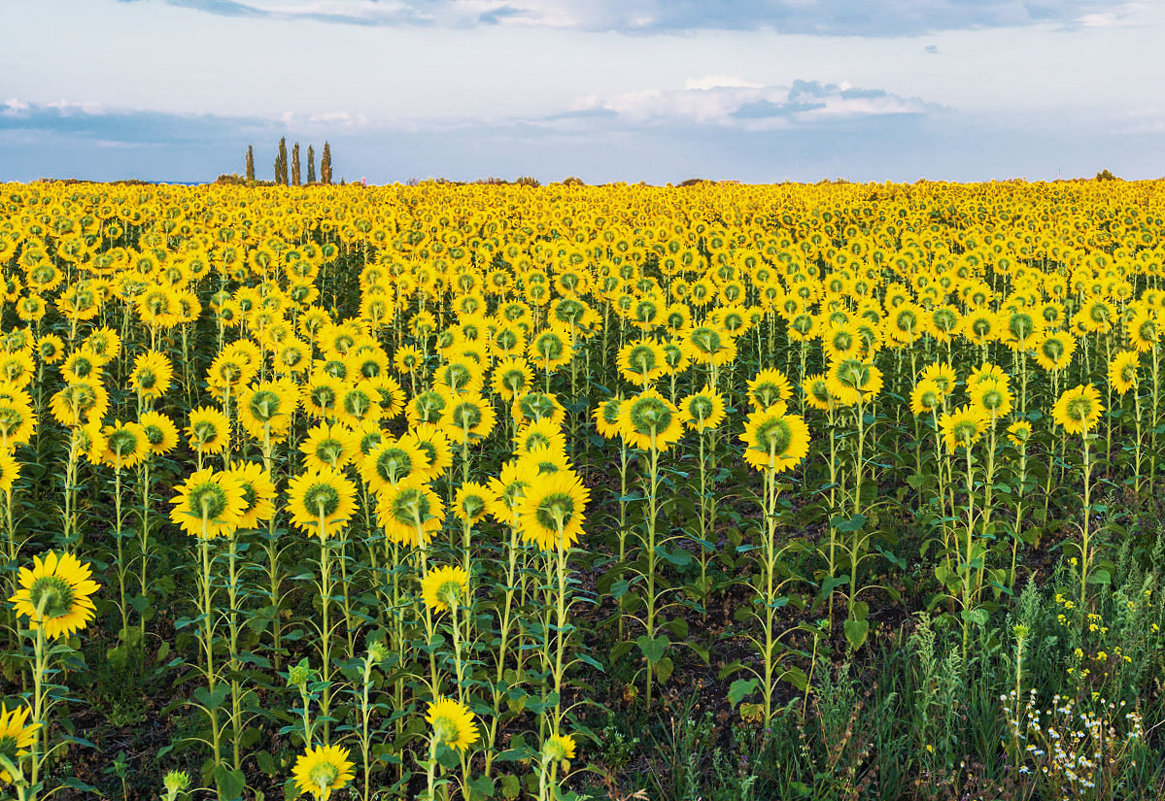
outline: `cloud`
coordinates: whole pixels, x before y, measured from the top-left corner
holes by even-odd
[[[430,25],[450,27],[501,25],[638,33],[668,33],[701,30],[751,30],[768,27],[783,33],[881,37],[920,34],[936,31],[1021,26],[1047,22],[1070,26],[1117,25],[1139,6],[1135,3],[1094,0],[891,0],[875,3],[850,0],[737,0],[723,3],[706,0],[559,0],[161,0],[169,4],[227,16],[254,16],[293,20],[298,19],[360,25]]]
[[[590,96],[579,99],[572,107],[573,112],[606,112],[637,124],[672,124],[679,122],[754,130],[820,123],[827,120],[892,115],[921,115],[941,108],[917,98],[905,98],[877,89],[856,88],[844,83],[840,84],[798,80],[787,86],[767,86],[731,76],[710,76],[705,78],[688,80],[680,90],[641,90],[604,97]]]

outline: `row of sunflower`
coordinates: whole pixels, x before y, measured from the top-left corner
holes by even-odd
[[[0,361],[0,478],[13,609],[11,649],[26,656],[33,687],[3,720],[12,735],[5,771],[27,799],[46,792],[55,752],[75,746],[51,711],[69,696],[46,678],[83,651],[76,632],[98,617],[110,661],[143,674],[172,653],[195,732],[176,752],[200,754],[201,781],[226,799],[246,795],[256,773],[289,777],[288,789],[325,798],[346,787],[428,797],[569,797],[577,749],[591,740],[586,689],[599,670],[629,669],[628,696],[650,708],[658,685],[677,681],[693,626],[746,589],[739,639],[754,651],[723,672],[752,717],[771,722],[781,680],[810,695],[816,659],[786,644],[800,626],[786,608],[823,611],[822,637],[840,651],[863,648],[871,631],[871,604],[895,604],[900,584],[885,573],[908,558],[929,570],[927,607],[971,633],[1005,608],[1031,548],[1057,537],[1077,554],[1081,620],[1106,573],[1103,526],[1092,499],[1097,469],[1139,497],[1158,480],[1160,200],[1152,184],[1112,197],[1093,187],[951,186],[497,189],[462,187],[266,190],[14,185],[0,189],[0,258],[6,285]],[[89,563],[97,567],[107,591],[95,609]],[[293,764],[274,751],[277,737],[300,748]],[[604,661],[591,649],[617,630]],[[1071,222],[1047,213],[1074,206]]]

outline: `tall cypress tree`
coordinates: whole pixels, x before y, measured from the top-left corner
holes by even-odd
[[[300,146],[298,142],[293,145],[292,152],[291,179],[292,185],[299,186],[301,183],[301,173]]]
[[[275,179],[275,183],[281,183],[285,185],[288,183],[288,157],[285,137],[281,137],[279,144],[277,162],[278,167]]]
[[[313,146],[309,145],[307,153],[308,157],[307,176],[307,183],[312,184],[316,182],[315,159],[314,150]]]
[[[249,145],[247,149],[245,165],[245,170],[246,180],[252,183],[255,179],[255,172],[253,146]]]
[[[321,181],[325,184],[332,184],[332,157],[329,143],[325,142],[321,157]]]

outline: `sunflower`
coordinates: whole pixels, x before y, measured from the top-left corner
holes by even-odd
[[[393,361],[393,365],[398,374],[406,374],[411,375],[423,369],[424,365],[424,355],[418,348],[411,346],[404,346],[397,349]]]
[[[863,401],[870,401],[881,391],[883,384],[882,373],[873,363],[851,358],[831,362],[827,375],[827,388],[841,405],[851,406]]]
[[[727,364],[736,358],[737,350],[735,342],[729,334],[709,325],[699,325],[690,327],[683,332],[683,346],[692,360],[705,364],[720,366]]]
[[[953,453],[960,447],[970,448],[979,440],[989,426],[989,420],[984,410],[979,407],[971,405],[964,405],[940,416],[939,422],[944,441],[949,451]]]
[[[589,491],[572,471],[560,471],[532,476],[518,507],[518,526],[525,540],[536,544],[545,551],[572,547],[579,539],[585,519],[584,511],[589,498]]]
[[[779,402],[771,406],[751,412],[747,419],[744,432],[739,437],[745,445],[744,460],[755,469],[782,472],[793,468],[807,455],[810,441],[809,428],[799,415],[788,414],[784,402]]]
[[[20,464],[15,458],[11,451],[7,449],[0,449],[0,491],[10,494],[15,482],[19,477],[20,471]]]
[[[1155,311],[1144,309],[1134,313],[1127,326],[1127,334],[1129,345],[1138,352],[1143,353],[1150,351],[1159,340],[1160,334],[1157,324]]]
[[[1099,423],[1104,408],[1101,402],[1099,391],[1091,384],[1075,386],[1063,392],[1053,406],[1052,415],[1054,422],[1063,427],[1069,434],[1084,434],[1089,430],[1095,430]]]
[[[1032,425],[1026,421],[1017,421],[1008,426],[1007,431],[1008,438],[1014,446],[1022,451],[1026,446],[1032,435]]]
[[[398,417],[404,408],[405,393],[394,377],[387,375],[381,375],[363,382],[372,392],[378,407],[377,417],[382,420],[393,420]]]
[[[169,388],[173,373],[172,367],[169,361],[163,354],[151,350],[136,357],[133,369],[130,375],[130,385],[142,399],[151,399],[163,396]]]
[[[920,374],[920,379],[933,381],[944,396],[948,396],[954,391],[957,381],[957,373],[951,365],[943,362],[935,362],[925,366]]]
[[[61,366],[61,375],[67,382],[85,380],[100,381],[104,373],[104,366],[108,360],[104,357],[94,353],[86,348],[82,348],[70,354]],[[21,385],[18,376],[23,375],[24,384],[31,378],[31,357],[22,351],[20,354],[14,354],[0,360],[0,378]],[[22,357],[26,364],[18,366],[11,361],[16,356]]]
[[[356,486],[342,473],[328,465],[317,469],[310,469],[289,481],[287,492],[288,498],[286,507],[291,514],[291,522],[305,533],[323,538],[341,530],[346,527],[355,509]]]
[[[0,379],[8,383],[22,388],[28,386],[36,375],[36,366],[32,354],[26,350],[0,355]],[[67,380],[74,377],[63,367],[61,372]],[[100,368],[95,368],[95,372],[100,375]]]
[[[466,598],[468,592],[469,578],[468,574],[463,568],[454,566],[443,566],[429,571],[421,581],[421,593],[424,604],[434,612],[442,612],[459,606],[462,599]]]
[[[275,381],[267,381],[242,389],[238,397],[237,411],[240,424],[250,437],[262,442],[265,436],[269,436],[272,443],[278,442],[285,438],[290,426],[292,414],[298,406],[299,398],[299,388],[290,380],[282,379]]]
[[[434,389],[430,389],[418,393],[406,403],[406,418],[409,425],[414,426],[422,423],[426,424],[441,425],[449,406],[449,400],[446,395]]]
[[[320,470],[326,467],[340,470],[359,454],[359,437],[350,427],[342,423],[329,424],[321,423],[309,430],[306,438],[299,448],[305,456],[304,465],[307,470]]]
[[[666,451],[683,436],[682,418],[677,408],[669,401],[653,389],[649,389],[623,401],[620,406],[620,433],[625,442],[644,451],[654,448],[661,452]]]
[[[98,420],[102,418],[107,410],[109,401],[107,392],[99,381],[85,380],[73,381],[52,396],[50,403],[50,410],[56,420],[62,425],[68,427],[78,427],[94,419]]]
[[[65,346],[63,340],[58,336],[54,334],[47,334],[40,337],[37,342],[36,349],[39,357],[42,363],[47,365],[56,363],[63,359],[65,354]]]
[[[819,373],[806,376],[801,382],[801,386],[805,401],[811,408],[827,411],[836,404],[836,400],[829,391],[828,381],[825,375]]]
[[[969,311],[961,322],[961,332],[964,338],[973,343],[980,346],[985,346],[999,338],[1005,326],[999,315],[987,308],[980,308]]]
[[[1000,384],[1009,385],[1010,377],[1000,366],[990,363],[984,363],[972,369],[966,383],[969,391],[982,384]]]
[[[475,443],[488,437],[496,422],[496,414],[492,405],[479,395],[446,395],[445,399],[447,404],[442,426],[450,440],[459,443]]]
[[[464,705],[453,699],[439,698],[429,703],[426,720],[433,727],[433,736],[436,741],[450,748],[464,752],[470,746],[477,741],[479,736],[472,712]]]
[[[620,397],[612,397],[600,403],[593,413],[598,433],[606,439],[611,440],[620,435],[620,408],[624,400]]]
[[[911,393],[910,402],[912,415],[918,416],[932,414],[941,409],[945,406],[945,395],[937,383],[932,379],[923,379],[916,384]]]
[[[756,409],[763,409],[780,401],[787,401],[792,395],[792,387],[786,375],[780,370],[773,368],[768,368],[760,371],[748,384],[748,396],[750,401]]]
[[[143,412],[139,418],[139,422],[149,443],[150,450],[153,455],[163,455],[171,451],[178,443],[178,430],[173,420],[163,413],[153,411]]]
[[[1111,387],[1122,395],[1130,389],[1134,388],[1138,381],[1138,370],[1140,366],[1140,353],[1136,351],[1122,351],[1112,358],[1108,366],[1108,379]]]
[[[546,447],[559,454],[565,454],[567,442],[561,427],[548,419],[543,419],[523,426],[514,436],[515,455],[524,455],[538,448]]]
[[[103,427],[100,432],[100,446],[99,457],[102,462],[117,469],[131,468],[150,454],[150,441],[144,428],[140,423],[116,421],[113,425]]]
[[[40,724],[27,722],[32,710],[27,706],[20,706],[9,711],[5,705],[0,704],[0,754],[15,766],[29,753],[36,740],[36,734]],[[13,783],[14,777],[7,771],[0,768],[0,785]]]
[[[517,427],[544,419],[549,419],[560,426],[565,420],[565,409],[553,394],[534,391],[527,393],[515,399],[511,405],[511,414]]]
[[[343,392],[343,385],[341,381],[323,372],[317,372],[309,378],[301,388],[301,400],[304,410],[311,416],[321,419],[331,419],[338,417],[338,405]]]
[[[238,528],[246,530],[257,528],[260,523],[270,520],[274,513],[275,488],[269,473],[258,463],[241,463],[234,466],[227,472],[237,480],[243,491],[243,508],[238,521]]]
[[[684,415],[683,422],[689,429],[700,432],[717,428],[723,421],[726,414],[726,403],[722,394],[712,390],[710,386],[705,385],[703,389],[682,399],[679,404],[679,409]]]
[[[386,486],[397,484],[414,476],[428,477],[429,458],[417,443],[402,437],[399,441],[383,440],[360,461],[359,470],[361,476],[372,492],[378,492]]]
[[[464,483],[459,487],[454,500],[453,511],[456,516],[462,520],[469,523],[475,522],[484,516],[495,499],[495,493],[491,487],[475,482],[470,481]]]
[[[1037,363],[1047,371],[1065,370],[1070,364],[1078,342],[1071,333],[1064,331],[1049,331],[1038,339],[1034,353]]]
[[[507,400],[512,401],[530,390],[533,382],[533,373],[527,360],[517,358],[507,358],[500,361],[494,366],[491,381],[491,386],[494,392]]]
[[[17,615],[26,617],[32,630],[40,630],[42,626],[46,637],[50,639],[71,635],[84,629],[95,616],[95,606],[90,597],[101,587],[91,579],[90,565],[81,563],[74,554],[49,551],[42,556],[34,557],[33,568],[20,568],[18,580],[19,590],[9,599]]]
[[[37,426],[37,418],[33,410],[31,401],[25,392],[11,388],[5,389],[0,385],[0,443],[8,450],[20,445],[28,444]]]
[[[666,356],[663,347],[657,342],[650,339],[643,339],[624,344],[618,351],[616,363],[620,373],[626,380],[643,388],[647,387],[667,370]]]
[[[550,327],[536,335],[530,342],[527,348],[527,357],[544,372],[548,374],[554,372],[560,367],[570,363],[573,356],[573,347],[571,343],[571,334],[567,331],[560,331]]]
[[[188,535],[209,539],[233,535],[245,507],[244,492],[235,475],[207,468],[191,474],[177,489],[177,495],[170,501],[174,506],[170,513],[170,520],[180,526]]]
[[[444,513],[443,505],[436,493],[425,483],[415,478],[393,485],[387,485],[378,492],[377,521],[391,541],[399,544],[417,547],[431,539],[434,533],[441,529]]]
[[[562,735],[556,734],[550,736],[543,745],[542,750],[543,758],[550,762],[567,761],[575,758],[577,748],[573,735]]]
[[[354,765],[350,760],[350,750],[337,746],[317,745],[309,748],[297,758],[293,774],[299,794],[310,794],[318,801],[328,801],[334,791],[341,790],[349,784],[354,777]]]
[[[827,330],[821,333],[822,347],[828,361],[835,361],[847,359],[860,359],[864,350],[864,342],[855,325],[851,323],[832,323]]]
[[[520,471],[529,476],[566,471],[573,471],[573,467],[570,462],[568,456],[562,451],[558,451],[546,446],[536,446],[529,451],[517,457]]]
[[[253,365],[241,354],[237,353],[232,354],[225,351],[216,356],[207,371],[206,380],[208,387],[219,395],[229,392],[234,394],[239,387],[245,384],[251,379],[255,372]]]
[[[198,407],[190,411],[185,431],[190,447],[205,454],[217,454],[227,448],[230,442],[230,422],[226,415],[219,409],[212,407]]]
[[[423,479],[436,478],[452,465],[452,448],[448,438],[442,430],[430,424],[423,424],[413,427],[399,438],[402,443],[411,443],[421,450],[428,460],[428,465],[424,472],[417,475]]]
[[[973,380],[968,382],[967,392],[971,405],[982,410],[985,417],[998,419],[1009,415],[1012,408],[1013,396],[1006,382],[995,380]]]

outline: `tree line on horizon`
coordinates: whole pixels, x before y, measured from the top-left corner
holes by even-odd
[[[280,138],[274,163],[274,183],[278,185],[298,186],[303,184],[302,176],[300,143],[296,142],[292,147],[289,167],[288,151],[286,137]],[[314,146],[309,145],[307,149],[307,161],[306,184],[318,183],[331,184],[333,176],[332,156],[330,145],[326,140],[321,153],[320,162],[319,177],[317,182]],[[256,182],[255,169],[254,148],[249,144],[245,159],[245,178],[248,183]]]

